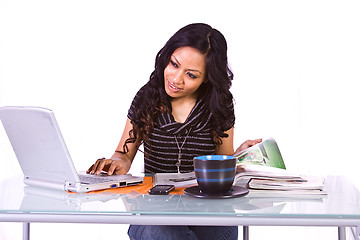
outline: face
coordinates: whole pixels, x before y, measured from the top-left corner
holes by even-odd
[[[197,50],[193,48],[189,47],[181,47],[174,51],[171,56],[170,61],[164,71],[164,80],[165,90],[168,95],[173,98],[197,98],[196,91],[204,81],[205,77],[205,56]]]

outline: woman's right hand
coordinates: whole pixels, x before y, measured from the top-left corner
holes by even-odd
[[[118,145],[117,149],[111,157],[110,159],[104,159],[106,158],[98,159],[87,171],[86,173],[99,175],[102,171],[107,172],[108,175],[115,175],[126,174],[130,169],[131,165],[139,146],[141,142],[141,140],[139,137],[136,141],[136,143],[128,143],[127,146],[128,150],[126,154],[124,151],[124,147],[126,140],[130,138],[130,132],[133,128],[130,118],[127,118],[123,134]]]
[[[116,159],[110,158],[112,159],[108,159],[102,158],[103,159],[98,159],[86,172],[90,174],[92,174],[99,175],[102,171],[107,172],[108,175],[115,175],[126,174],[129,170],[131,166],[131,164],[130,160],[121,159],[121,158]]]

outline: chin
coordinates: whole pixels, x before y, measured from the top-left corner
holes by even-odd
[[[165,91],[169,97],[173,98],[177,97],[176,94],[168,90]]]

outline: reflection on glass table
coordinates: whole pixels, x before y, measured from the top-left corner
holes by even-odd
[[[183,225],[223,225],[258,226],[339,226],[339,239],[345,239],[345,227],[352,227],[354,235],[358,240],[358,227],[360,223],[360,194],[356,187],[344,177],[334,177],[326,177],[325,188],[327,195],[306,196],[286,194],[255,194],[251,192],[244,197],[225,199],[204,199],[196,198],[186,195],[151,195],[132,192],[125,194],[117,194],[110,191],[105,192],[101,191],[81,194],[24,186],[21,181],[5,180],[0,182],[0,221],[21,222],[64,222],[136,224]]]

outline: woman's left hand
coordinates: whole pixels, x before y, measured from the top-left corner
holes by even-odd
[[[236,150],[234,154],[235,155],[239,154],[242,151],[248,148],[253,146],[254,145],[262,142],[262,139],[256,139],[254,140],[248,140],[241,144]]]

